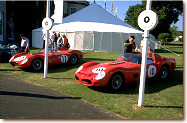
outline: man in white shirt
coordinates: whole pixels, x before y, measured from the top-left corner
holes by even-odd
[[[27,53],[29,49],[29,39],[24,36],[24,34],[21,34],[20,36],[22,40],[21,41],[21,52],[23,52]]]

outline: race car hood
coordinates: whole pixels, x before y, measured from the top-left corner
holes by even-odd
[[[107,67],[108,69],[108,63],[98,63],[100,64],[93,65],[85,68],[85,66],[83,66],[83,68],[80,72],[88,75],[92,75],[92,74],[101,72],[101,71],[106,69]]]
[[[104,70],[111,69],[115,67],[116,69],[116,67],[120,67],[120,65],[124,64],[128,64],[123,66],[125,67],[126,65],[128,67],[130,65],[134,65],[134,63],[125,62],[113,61],[112,62],[104,63],[100,63],[92,65],[88,67],[87,67],[83,65],[83,69],[79,72],[84,73],[86,73],[84,74],[90,75],[94,73],[98,73]]]

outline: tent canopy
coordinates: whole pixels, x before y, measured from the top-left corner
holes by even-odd
[[[63,19],[63,23],[61,24],[54,24],[53,28],[51,29],[54,31],[68,32],[81,31],[89,31],[106,32],[115,32],[134,33],[144,33],[141,31],[136,29],[125,23],[121,20],[109,13],[102,8],[98,5],[94,3],[92,3],[92,4],[85,8]],[[55,20],[57,16],[53,15],[52,18]]]
[[[134,35],[136,39],[135,38],[135,43],[139,46],[142,39],[142,37],[143,31],[138,30],[125,23],[121,20],[106,11],[98,5],[94,3],[85,8],[63,19],[63,21],[61,24],[57,23],[54,23],[54,25],[52,29],[51,28],[51,32],[55,31],[61,33],[66,33],[67,37],[69,40],[70,45],[72,49],[83,50],[87,50],[103,52],[123,52],[123,45],[124,41],[128,39],[130,35]],[[32,35],[33,33],[33,46],[35,47],[39,47],[38,45],[42,46],[42,39],[41,39],[43,28],[40,28],[33,30]],[[155,36],[150,35],[151,45],[151,49],[155,50],[154,49],[154,41],[156,41],[157,40],[153,37]],[[56,19],[60,19],[54,14],[51,18]]]

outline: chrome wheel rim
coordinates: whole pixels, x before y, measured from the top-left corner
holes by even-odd
[[[115,75],[112,80],[112,88],[116,90],[120,88],[122,84],[122,80],[123,81],[121,76],[119,75]]]
[[[40,70],[42,67],[42,61],[40,60],[36,60],[33,62],[33,66],[34,70]]]

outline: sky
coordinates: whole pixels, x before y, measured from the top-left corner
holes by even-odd
[[[117,17],[122,20],[124,20],[125,16],[125,12],[126,13],[129,7],[129,6],[138,5],[136,4],[141,4],[141,0],[131,0],[133,1],[127,0],[113,0],[113,11],[114,9],[113,15],[115,15],[116,17],[115,10],[117,7]],[[179,21],[175,24],[173,25],[177,26],[179,31],[182,31],[183,29],[183,16],[179,16]],[[106,0],[107,1],[106,6],[107,6],[106,9],[108,12],[113,13],[111,12],[112,10],[112,0]],[[101,7],[105,8],[105,0],[99,0],[95,0],[98,5],[103,6]],[[95,2],[94,1],[94,0],[86,0],[89,1],[91,3]]]

